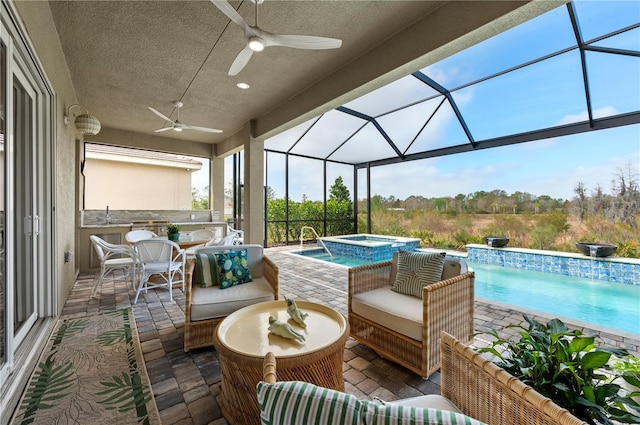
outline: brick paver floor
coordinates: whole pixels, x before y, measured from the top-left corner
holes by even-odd
[[[222,416],[217,400],[220,390],[221,373],[217,354],[213,347],[194,350],[188,353],[183,350],[185,296],[181,290],[173,290],[174,301],[170,303],[167,290],[157,289],[141,294],[138,304],[133,305],[134,293],[129,284],[121,280],[107,279],[95,299],[90,297],[95,275],[87,274],[79,277],[65,305],[63,315],[84,315],[117,308],[133,307],[146,365],[163,425],[219,425],[228,423]],[[350,338],[345,346],[343,370],[346,391],[364,399],[380,398],[390,400],[440,392],[439,371],[426,380],[395,364],[380,358],[376,353]],[[330,306],[346,316],[347,310],[347,268],[297,257],[287,252],[293,248],[270,248],[265,252],[279,267],[280,295],[317,302]],[[500,330],[507,324],[523,323],[522,313],[504,306],[498,306],[476,300],[475,329],[481,333],[491,329]],[[598,334],[603,344],[627,348],[638,356],[639,339],[566,324],[579,328],[590,335]],[[547,321],[546,317],[534,315],[537,320]],[[478,339],[487,338],[481,335]]]

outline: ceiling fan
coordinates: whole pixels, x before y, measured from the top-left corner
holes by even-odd
[[[192,130],[204,132],[215,133],[222,133],[222,130],[204,127],[188,125],[180,122],[179,117],[179,113],[180,109],[183,105],[183,103],[179,101],[175,101],[174,105],[177,111],[177,117],[175,121],[166,116],[155,109],[151,107],[147,108],[152,111],[152,112],[166,121],[172,124],[169,126],[165,126],[159,129],[155,130],[155,132],[162,132],[170,130],[178,131],[187,130]]]
[[[247,44],[245,48],[237,55],[229,70],[228,75],[237,75],[248,63],[254,51],[262,51],[265,47],[276,46],[290,47],[292,48],[317,50],[322,49],[333,49],[341,47],[342,41],[338,39],[324,37],[301,35],[281,35],[272,33],[265,31],[258,27],[258,4],[263,2],[259,0],[252,0],[255,4],[255,26],[248,25],[239,13],[225,0],[211,0],[214,5],[228,17],[232,21],[243,28]]]

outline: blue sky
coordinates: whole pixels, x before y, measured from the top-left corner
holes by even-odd
[[[440,197],[501,189],[510,194],[518,191],[570,200],[574,195],[573,190],[578,182],[583,182],[590,192],[599,184],[606,193],[611,193],[611,182],[622,168],[626,170],[629,164],[640,180],[640,124],[558,138],[549,139],[498,148],[479,150],[473,152],[373,168],[371,172],[373,194],[404,199],[412,195],[421,195],[427,197]],[[304,193],[311,200],[322,200],[322,163],[315,164],[308,162],[302,167],[291,167],[290,199],[301,200]],[[284,195],[284,178],[281,172],[271,172],[269,183],[280,198]],[[341,172],[333,172],[329,178],[329,186],[334,180],[336,175],[341,175],[350,189],[353,184],[352,173],[346,168]]]
[[[533,65],[457,90],[462,85],[533,59],[576,45],[566,8],[562,6],[548,13],[421,70],[427,76],[452,91],[453,97],[476,141],[586,120],[587,111],[579,53],[574,49]],[[372,193],[403,199],[412,195],[439,197],[500,189],[510,193],[519,191],[571,200],[576,183],[583,182],[589,191],[600,185],[606,193],[611,193],[611,182],[622,167],[640,175],[640,124],[582,134],[393,165],[372,168]],[[400,149],[409,153],[466,143],[461,127],[447,103],[439,109],[414,143],[410,144],[440,101],[427,101],[402,111],[384,114],[400,106],[428,98],[434,91],[409,76],[345,105],[375,117]],[[588,51],[586,57],[593,113],[596,118],[638,111],[640,107],[640,57]],[[579,24],[585,41],[640,22],[640,1],[580,1],[576,6]],[[305,155],[328,154],[362,124],[335,111],[325,115],[293,150]],[[313,200],[323,200],[322,164],[308,160],[290,159],[290,199],[300,200],[303,194]],[[369,160],[389,150],[389,146],[371,125],[367,125],[331,158]],[[640,27],[593,44],[602,47],[640,51]],[[310,126],[307,122],[265,142],[265,147],[285,149]],[[268,183],[280,198],[285,195],[282,160],[269,163]],[[348,187],[353,188],[353,178],[351,168],[330,166],[329,186],[337,175],[342,175]]]
[[[569,199],[573,198],[573,189],[579,181],[583,182],[590,191],[599,184],[606,193],[610,193],[611,181],[621,167],[631,164],[636,173],[640,173],[640,126],[636,125],[555,139],[550,139],[450,156],[379,168],[372,172],[372,184],[376,194],[404,199],[411,195],[421,195],[429,197],[448,196],[501,189],[510,194],[519,191],[539,195],[548,195],[555,198]],[[413,182],[409,184],[399,185],[393,183],[398,181]]]

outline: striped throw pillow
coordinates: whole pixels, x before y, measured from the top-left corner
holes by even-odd
[[[220,271],[218,265],[217,256],[213,253],[200,253],[195,255],[196,261],[196,282],[200,282],[201,287],[205,288],[220,285]]]
[[[391,289],[396,292],[421,298],[423,287],[440,281],[443,269],[446,253],[439,253],[413,252],[403,251],[399,251],[398,258],[397,271],[395,281]]]
[[[348,425],[362,425],[363,404],[355,397],[345,393],[316,386],[309,383],[298,381],[284,381],[271,384],[261,382],[257,383],[257,396],[260,412],[262,425],[329,425],[333,424]]]
[[[364,422],[368,425],[484,425],[483,423],[461,413],[450,411],[431,408],[421,408],[390,404],[384,405],[369,401],[363,401],[364,413]]]

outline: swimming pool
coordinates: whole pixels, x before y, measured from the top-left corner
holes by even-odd
[[[468,262],[469,266],[476,272],[475,295],[479,299],[503,303],[529,310],[534,310],[565,319],[572,319],[640,335],[640,285],[633,285],[527,270],[518,269],[474,262]],[[306,257],[329,262],[343,266],[354,267],[372,263],[363,260],[342,256],[336,256],[332,259],[322,250],[314,250],[295,252]]]

